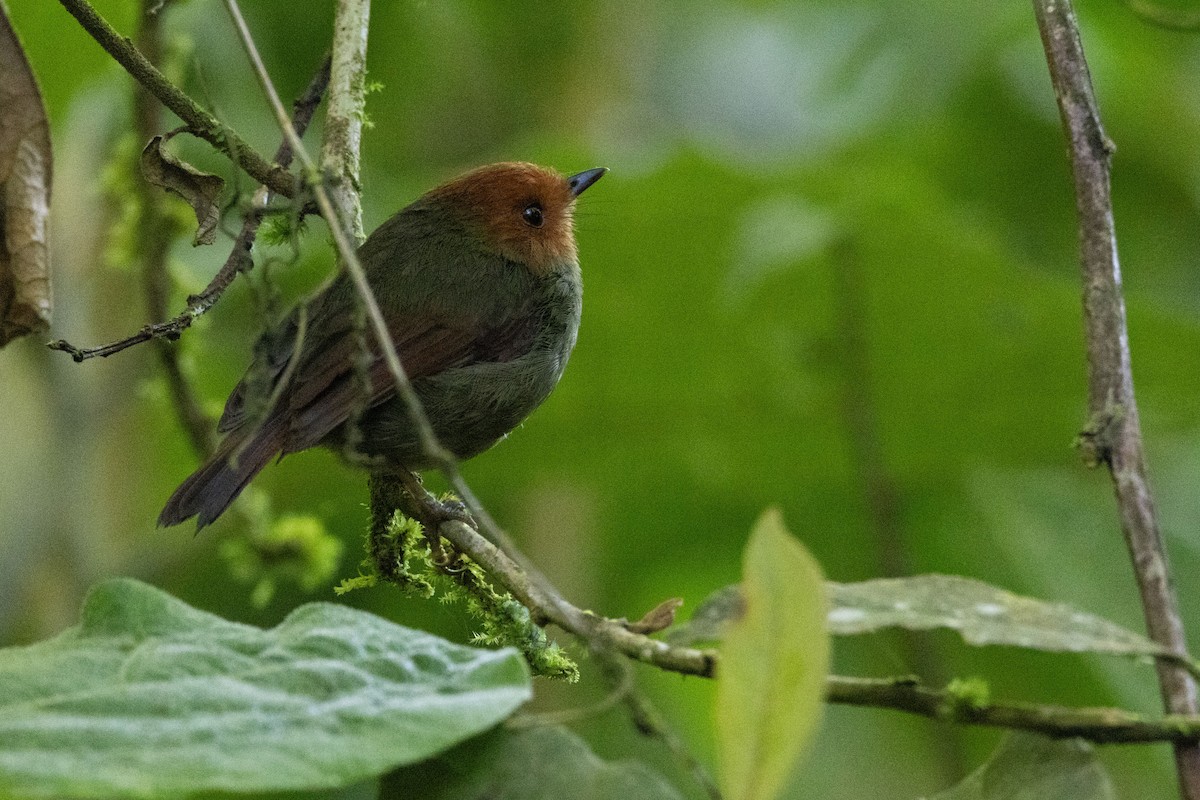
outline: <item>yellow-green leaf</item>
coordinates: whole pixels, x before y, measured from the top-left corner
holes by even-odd
[[[802,544],[787,532],[779,510],[769,509],[757,521],[745,551],[743,566],[744,613],[729,625],[720,648],[721,659],[717,677],[716,725],[720,783],[727,800],[769,800],[777,796],[815,732],[821,716],[831,643],[826,627],[827,595],[820,567]]]

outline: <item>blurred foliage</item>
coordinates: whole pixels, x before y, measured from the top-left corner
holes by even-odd
[[[666,0],[584,0],[574,3],[449,1],[375,3],[369,75],[385,87],[371,96],[362,175],[368,229],[456,170],[498,159],[530,159],[570,171],[604,164],[613,172],[581,201],[578,229],[587,290],[581,339],[559,390],[511,439],[464,467],[477,493],[575,603],[630,619],[675,594],[692,604],[738,577],[740,554],[753,519],[775,503],[834,581],[879,577],[898,552],[911,571],[968,575],[1022,594],[1066,602],[1139,631],[1142,622],[1105,475],[1083,471],[1070,444],[1086,418],[1075,230],[1064,144],[1030,8],[946,0],[673,3]],[[153,528],[162,501],[195,464],[147,348],[79,366],[28,341],[0,358],[0,641],[29,642],[69,625],[88,586],[108,574],[143,577],[197,606],[252,623],[273,624],[308,596],[295,582],[277,582],[272,602],[259,610],[216,551],[241,525],[234,514],[201,535]],[[1151,465],[1188,625],[1200,627],[1200,392],[1199,93],[1200,39],[1149,25],[1119,0],[1079,0],[1083,35],[1108,133],[1118,145],[1113,178],[1135,369]],[[101,184],[128,124],[129,82],[56,2],[7,0],[47,99],[56,150],[54,335],[85,345],[122,337],[145,322],[136,277],[104,264],[119,209]],[[831,708],[790,797],[911,798],[950,786],[984,758],[999,736],[871,710]],[[316,286],[333,263],[323,227],[315,220],[298,246],[260,247],[257,268],[179,342],[185,367],[214,411],[242,371],[263,315]],[[995,697],[1156,709],[1157,691],[1144,667],[1109,660],[947,647],[948,637],[920,640],[945,660],[940,678],[982,676]],[[179,79],[265,153],[279,138],[223,13],[208,0],[168,4],[164,19]],[[355,576],[367,498],[364,478],[326,452],[291,456],[256,480],[277,513],[315,518],[343,545],[338,577]],[[299,94],[328,44],[332,5],[257,0],[244,9],[283,96]],[[711,684],[640,670],[646,686],[702,758],[712,759]],[[1120,794],[1155,800],[1174,791],[1166,747],[1103,749]],[[344,601],[465,641],[473,627],[462,614],[379,587]],[[899,635],[837,643],[835,670],[880,676],[917,670]],[[690,786],[665,752],[645,746],[616,712],[582,730],[605,759],[636,755]],[[865,408],[897,506],[890,518],[871,512],[853,405]],[[228,252],[178,243],[172,253],[177,307],[205,283]],[[587,705],[604,691],[585,664],[579,687],[538,686],[544,706]],[[198,143],[175,141],[181,157],[251,188]],[[133,32],[137,3],[109,0],[96,4],[124,32]],[[329,599],[336,576],[314,592]]]

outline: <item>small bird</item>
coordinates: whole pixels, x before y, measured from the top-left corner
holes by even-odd
[[[607,171],[597,167],[568,177],[530,163],[504,162],[478,168],[430,191],[377,227],[357,252],[401,360],[440,443],[460,459],[472,458],[501,440],[547,398],[559,380],[576,341],[581,314],[582,287],[573,222],[574,200]],[[169,527],[196,515],[199,529],[215,520],[270,460],[321,444],[376,469],[423,470],[429,466],[408,412],[371,332],[362,330],[360,303],[350,279],[343,273],[259,337],[251,366],[229,397],[217,429],[225,435],[215,453],[177,488],[159,516],[158,524]]]

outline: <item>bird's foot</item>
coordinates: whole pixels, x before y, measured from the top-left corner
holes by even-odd
[[[464,502],[452,494],[448,494],[435,501],[440,513],[445,516],[442,521],[456,520],[473,527],[477,527],[474,519]]]

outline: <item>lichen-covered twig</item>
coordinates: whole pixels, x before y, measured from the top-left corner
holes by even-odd
[[[329,189],[334,205],[343,215],[342,220],[354,242],[361,244],[365,238],[362,220],[359,179],[361,140],[365,117],[366,79],[366,57],[370,10],[370,0],[339,0],[335,11],[330,88],[320,160],[323,171],[331,181]]]

